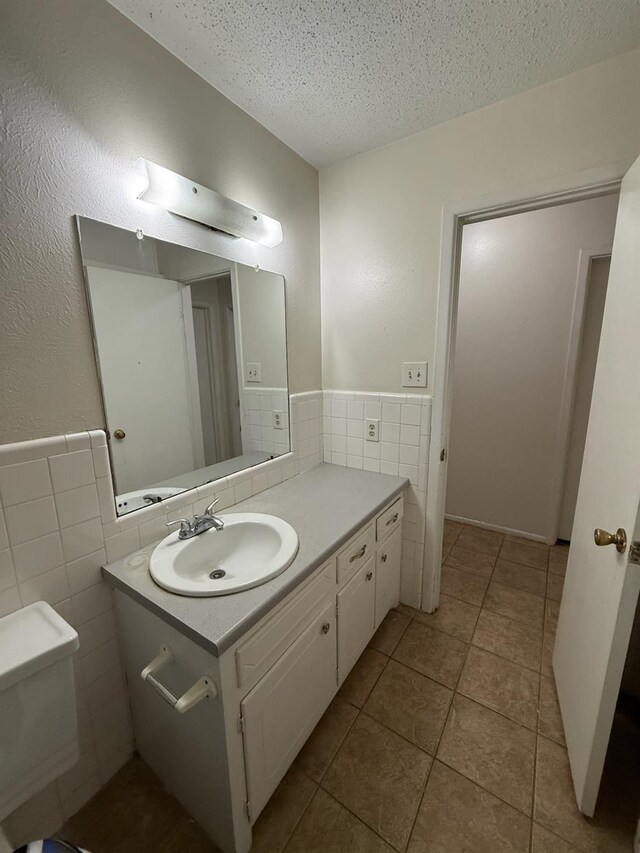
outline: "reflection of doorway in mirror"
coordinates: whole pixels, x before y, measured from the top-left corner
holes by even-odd
[[[195,282],[191,286],[191,296],[196,360],[205,461],[206,466],[241,455],[242,449],[233,306],[230,277],[227,273]]]

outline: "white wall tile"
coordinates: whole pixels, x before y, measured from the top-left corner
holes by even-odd
[[[0,552],[0,592],[7,590],[17,585],[17,581],[14,569],[12,555],[10,549],[6,549]]]
[[[25,581],[65,564],[60,535],[57,531],[12,547],[15,571],[19,581]]]
[[[58,523],[53,496],[49,496],[41,499],[30,501],[10,507],[6,507],[4,511],[9,540],[12,546],[25,542],[31,539],[43,536],[58,529]]]
[[[66,571],[64,565],[49,572],[19,583],[19,588],[23,606],[42,600],[52,605],[56,604],[69,597],[69,591]]]
[[[383,422],[380,427],[380,437],[381,441],[387,442],[400,443],[400,424],[396,423]]]
[[[107,584],[101,583],[93,586],[72,596],[72,601],[76,619],[79,623],[86,622],[112,608],[112,597],[110,588]]]
[[[399,451],[400,447],[397,443],[389,442],[381,442],[380,445],[381,450],[380,455],[381,460],[385,462],[398,462],[399,458]]]
[[[100,519],[93,519],[65,529],[61,532],[62,544],[65,558],[69,563],[103,548],[103,538],[102,525]]]
[[[401,406],[395,403],[383,402],[382,405],[382,417],[383,421],[394,423],[400,423],[401,413]]]
[[[101,568],[106,562],[106,552],[102,547],[101,549],[71,562],[68,562],[66,566],[71,596],[102,582]]]
[[[422,407],[420,406],[404,404],[401,411],[401,423],[420,426],[422,411]]]
[[[89,484],[94,483],[95,477],[93,466],[93,457],[90,448],[50,457],[49,464],[54,491],[59,492]]]
[[[21,608],[22,604],[18,588],[17,586],[0,592],[0,617],[4,616]]]
[[[105,538],[104,543],[108,562],[112,562],[137,550],[140,546],[138,528],[135,527],[113,536]]]
[[[67,434],[65,436],[67,447],[67,453],[71,453],[77,451],[87,450],[91,448],[91,435],[85,431],[83,432]]]
[[[3,550],[9,547],[9,543],[4,516],[4,514],[1,504],[0,506],[0,550]]]
[[[95,483],[55,494],[55,501],[60,528],[65,528],[100,516],[100,509],[97,490]]]
[[[52,494],[52,486],[46,458],[11,465],[0,468],[0,497],[4,506],[8,507],[12,505],[40,498]]]
[[[400,444],[400,453],[399,460],[401,463],[418,466],[420,451],[418,446],[404,444]]]
[[[110,477],[110,463],[107,445],[92,448],[93,463],[95,475],[96,478],[105,477]]]
[[[400,440],[401,444],[406,444],[419,446],[420,440],[420,430],[418,426],[403,424],[400,430]]]
[[[379,460],[381,455],[381,446],[380,442],[373,442],[364,440],[363,445],[363,456],[370,459]]]
[[[376,401],[364,401],[364,419],[376,419],[380,420],[382,415],[382,406],[380,402]]]

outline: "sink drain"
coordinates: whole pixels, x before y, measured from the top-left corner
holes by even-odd
[[[226,573],[224,570],[219,569],[211,572],[209,575],[210,578],[215,580],[220,579],[224,577]]]

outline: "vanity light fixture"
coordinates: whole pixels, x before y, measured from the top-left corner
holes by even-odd
[[[136,163],[136,169],[146,175],[146,185],[137,197],[180,216],[236,237],[242,237],[271,248],[280,244],[283,238],[281,223],[277,220],[256,211],[146,159],[140,158]]]

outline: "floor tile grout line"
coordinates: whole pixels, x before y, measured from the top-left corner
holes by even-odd
[[[435,749],[434,757],[423,790],[409,836],[409,840],[407,846],[411,841],[420,810],[426,793],[427,785],[435,764],[438,759],[438,754],[444,733],[449,720],[454,703],[455,697],[458,692],[458,688],[462,674],[467,661],[471,644],[468,642],[464,657],[454,688],[452,689],[451,698],[445,719],[441,729]],[[482,608],[480,605],[479,613]]]

